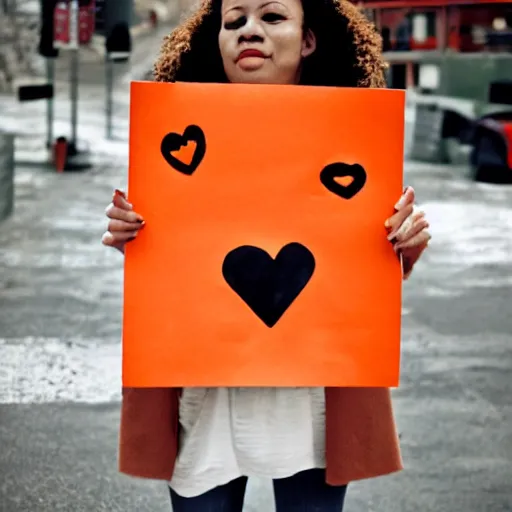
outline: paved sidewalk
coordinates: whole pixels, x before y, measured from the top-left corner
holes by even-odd
[[[27,168],[18,177],[16,215],[0,226],[0,312],[2,368],[0,375],[0,474],[0,512],[110,511],[157,512],[169,510],[165,484],[131,480],[116,473],[120,377],[120,332],[122,289],[122,256],[101,246],[100,239],[105,223],[103,212],[114,187],[125,185],[126,156],[115,155],[89,173],[60,175]],[[412,282],[405,287],[403,373],[401,388],[394,393],[407,470],[397,476],[351,485],[346,512],[511,512],[512,508],[512,384],[510,377],[512,336],[511,296],[512,190],[478,186],[467,182],[451,169],[408,164],[408,181],[416,186],[434,225],[436,240]],[[252,480],[244,512],[273,512],[270,483],[263,480]]]

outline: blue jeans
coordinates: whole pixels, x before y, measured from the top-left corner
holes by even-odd
[[[301,472],[288,478],[274,480],[273,485],[276,508],[276,512],[342,512],[347,486],[331,486],[325,483],[325,469],[314,469]],[[241,477],[226,484],[215,488],[197,497],[185,498],[178,495],[170,489],[173,512],[242,512],[247,481],[247,477]]]

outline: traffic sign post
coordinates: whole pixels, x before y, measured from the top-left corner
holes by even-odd
[[[114,67],[116,62],[126,62],[131,55],[132,45],[130,28],[132,23],[133,4],[133,0],[121,0],[111,1],[101,0],[101,12],[96,13],[101,16],[102,25],[99,28],[103,33],[105,37],[105,53],[106,57],[105,61],[106,79],[106,103],[105,107],[106,119],[106,137],[110,140],[113,136],[112,129],[113,107]]]
[[[47,121],[47,149],[51,148],[53,143],[53,132],[54,110],[54,102],[53,97],[47,99],[46,117]],[[46,61],[46,65],[47,81],[53,86],[54,82],[55,68],[55,64],[53,59],[47,57]]]
[[[53,19],[53,46],[58,50],[68,51],[70,60],[69,75],[71,112],[70,131],[70,138],[59,137],[57,141],[53,143],[53,131],[50,129],[54,158],[56,165],[55,155],[59,154],[58,163],[59,170],[82,170],[91,166],[85,157],[85,152],[80,152],[78,148],[78,113],[79,91],[79,47],[90,43],[94,30],[95,0],[65,0],[54,2]],[[48,124],[53,123],[53,112],[48,117]],[[48,73],[53,75],[53,68],[48,67]],[[61,148],[65,145],[65,151]]]
[[[77,133],[78,111],[78,93],[79,71],[79,39],[78,34],[79,30],[78,23],[79,18],[78,13],[79,9],[78,0],[58,1],[54,11],[54,46],[59,49],[70,51],[70,73],[69,77],[70,89],[71,111],[71,134],[68,153],[70,156],[77,153]]]

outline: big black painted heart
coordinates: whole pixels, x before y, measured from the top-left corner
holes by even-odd
[[[274,260],[267,252],[260,248],[252,246],[241,246],[228,253],[224,260],[222,270],[223,276],[229,285],[261,320],[270,328],[276,324],[302,291],[310,280],[315,270],[315,258],[308,248],[298,243],[290,243],[282,248]]]
[[[161,143],[161,152],[168,164],[178,171],[186,175],[192,175],[196,170],[204,158],[206,151],[206,140],[205,135],[202,129],[194,124],[187,127],[182,135],[173,132],[166,134]],[[196,145],[192,160],[188,163],[183,161],[172,154],[179,150],[191,142]]]
[[[348,200],[352,198],[362,190],[366,183],[367,179],[367,175],[365,170],[361,165],[357,164],[350,165],[343,163],[333,163],[325,167],[320,174],[320,179],[322,183],[329,191],[342,198]],[[336,181],[337,178],[347,178],[345,177],[352,178],[352,180],[348,185],[344,185]]]

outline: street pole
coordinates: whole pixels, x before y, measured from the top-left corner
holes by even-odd
[[[112,59],[108,53],[106,55],[106,138],[110,140],[112,137],[112,126],[113,104],[113,93],[114,71],[114,64]]]
[[[78,108],[78,85],[79,75],[78,77],[79,60],[78,49],[71,50],[70,81],[71,116],[71,148],[77,148],[77,130]]]
[[[113,96],[114,80],[114,69],[117,62],[125,62],[129,60],[132,45],[130,27],[132,22],[133,4],[133,0],[121,0],[109,1],[105,0],[105,24],[104,28],[105,38],[105,50],[106,58],[105,62],[106,84],[105,112],[106,116],[106,139],[113,139],[113,134],[114,100]]]
[[[70,89],[71,111],[71,138],[69,150],[70,155],[76,154],[77,150],[77,131],[78,109],[78,92],[79,70],[79,55],[78,32],[78,15],[79,7],[78,0],[72,0],[70,4],[70,47],[71,51],[70,76]]]
[[[46,111],[47,129],[47,148],[51,148],[53,144],[53,132],[54,110],[54,105],[53,96],[47,99]],[[54,76],[55,74],[54,59],[50,58],[46,58],[46,65],[47,83],[54,85]]]

